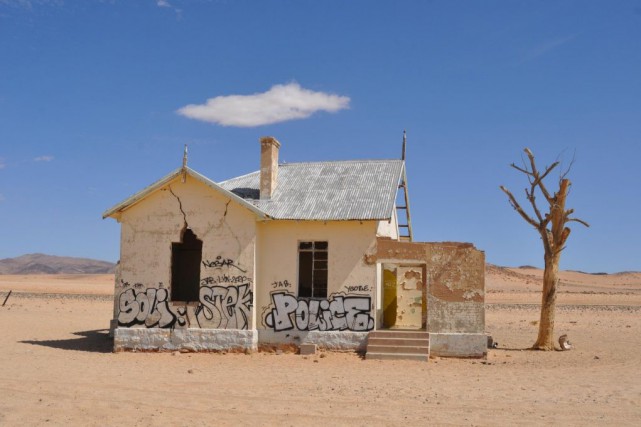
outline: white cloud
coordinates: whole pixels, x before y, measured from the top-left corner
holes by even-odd
[[[44,156],[41,156],[34,158],[34,161],[39,162],[49,162],[53,160],[54,160],[54,156],[46,155],[42,155]]]
[[[47,6],[45,5],[61,6],[65,3],[63,0],[0,0],[0,5],[4,5],[16,8],[23,8],[31,10],[33,9],[33,6]]]
[[[290,83],[285,85],[275,85],[267,92],[248,95],[238,95],[220,96],[208,99],[205,104],[195,105],[191,104],[179,109],[177,113],[189,118],[219,124],[224,126],[251,127],[276,123],[291,120],[306,118],[319,111],[336,112],[349,107],[350,97],[312,91],[301,87],[298,83]]]
[[[156,6],[162,8],[166,8],[174,11],[178,20],[182,19],[182,9],[175,7],[167,0],[155,0]]]

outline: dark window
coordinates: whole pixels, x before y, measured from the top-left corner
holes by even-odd
[[[171,268],[172,272],[171,285],[171,301],[191,302],[199,300],[200,266],[202,255],[202,241],[197,238],[190,228],[183,231],[182,242],[172,243],[172,261]]]
[[[323,298],[327,298],[328,268],[328,242],[299,242],[299,278],[298,282],[299,288],[299,297]]]

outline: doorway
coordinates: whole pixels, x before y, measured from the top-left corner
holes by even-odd
[[[426,299],[425,264],[384,264],[383,266],[383,327],[391,329],[424,329],[426,324]]]

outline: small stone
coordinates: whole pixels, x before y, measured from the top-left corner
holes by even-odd
[[[324,353],[321,353],[319,357],[322,358],[324,358],[328,356]]]
[[[595,361],[596,360],[597,360],[601,359],[597,356],[594,356]]]
[[[193,374],[194,373],[193,369],[190,369],[187,371],[189,374]]]
[[[318,359],[314,359],[314,363],[319,363]]]

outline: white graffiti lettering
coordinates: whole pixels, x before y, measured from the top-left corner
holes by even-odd
[[[226,287],[220,286],[215,286],[211,287],[203,286],[200,289],[200,294],[199,299],[201,303],[196,312],[196,316],[199,326],[204,328],[225,329],[248,329],[251,316],[251,308],[253,304],[253,295],[247,284],[243,285]]]
[[[371,298],[367,296],[350,296],[334,295],[327,299],[315,299],[297,298],[291,294],[284,292],[276,292],[271,294],[273,308],[267,312],[264,322],[267,327],[273,328],[275,332],[297,329],[303,331],[307,330],[332,331],[348,330],[353,331],[368,331],[374,329],[374,319],[370,316],[371,304]]]
[[[237,286],[201,286],[199,298],[200,302],[195,309],[195,315],[200,327],[204,328],[225,329],[248,329],[253,301],[253,294],[248,283]],[[117,318],[119,326],[128,327],[139,325],[143,325],[147,327],[172,328],[185,326],[188,322],[187,307],[174,307],[170,305],[168,289],[162,288],[148,288],[139,292],[132,288],[127,288],[119,295],[119,312]]]
[[[145,325],[147,327],[173,328],[177,323],[181,326],[185,325],[184,313],[173,313],[168,304],[168,291],[162,288],[158,289],[150,288],[145,291],[136,292],[134,289],[130,288],[120,294],[118,321],[119,326]]]

